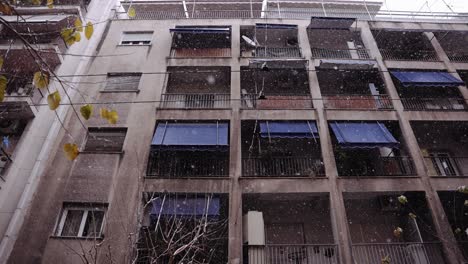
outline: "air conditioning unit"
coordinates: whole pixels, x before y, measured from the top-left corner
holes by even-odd
[[[15,134],[18,132],[21,125],[20,122],[20,120],[5,120],[0,122],[0,133],[5,134]]]
[[[379,196],[379,202],[381,209],[382,212],[394,212],[399,211],[400,207],[400,204],[396,196],[385,195],[383,196]]]

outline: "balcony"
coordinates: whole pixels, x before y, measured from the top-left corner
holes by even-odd
[[[230,88],[230,67],[168,67],[166,78],[166,84],[165,91],[161,96],[161,103],[158,108],[167,109],[225,109],[231,107]]]
[[[441,244],[435,234],[431,215],[426,200],[424,192],[415,192],[393,193],[389,192],[381,193],[366,192],[366,193],[344,193],[345,206],[352,244],[352,254],[355,263],[364,263],[368,264],[383,263],[383,259],[389,259],[390,263],[407,264],[441,264],[446,263]],[[401,203],[399,199],[405,199],[407,203]]]
[[[429,40],[423,31],[394,31],[391,29],[373,29],[372,32],[376,41],[383,59],[387,60],[406,61],[439,61],[439,59]]]
[[[4,173],[7,169],[9,165],[12,161],[11,157],[10,156],[4,149],[0,147],[0,178],[5,181],[5,180],[3,177]]]
[[[430,110],[439,111],[464,111],[468,109],[468,107],[464,99],[460,97],[458,98],[446,98],[440,97],[438,98],[401,98],[401,103],[402,101],[403,106],[406,110],[425,111],[432,111]]]
[[[242,264],[277,264],[310,263],[318,264],[339,263],[338,249],[334,242],[332,228],[330,220],[330,207],[328,195],[303,193],[298,194],[288,193],[264,193],[260,194],[244,194],[242,198],[244,257]]]
[[[172,40],[172,44],[169,58],[216,58],[231,57],[231,26],[177,26],[173,29],[169,29],[173,35]]]
[[[370,59],[369,53],[367,49],[339,49],[315,48],[311,48],[312,54],[312,58],[321,59],[319,58],[336,59]]]
[[[300,60],[260,60],[258,61],[251,61],[249,65],[241,67],[241,93],[242,103],[241,107],[245,109],[309,109],[313,107],[309,86],[306,61]]]
[[[314,121],[261,121],[257,122],[245,121],[242,124],[242,177],[269,177],[273,178],[292,177],[324,177],[325,173],[320,150],[318,131]]]
[[[301,58],[302,56],[301,50],[298,41],[298,32],[297,25],[277,24],[260,24],[260,23],[253,26],[241,26],[241,57],[270,58]]]
[[[28,81],[24,81],[24,79],[14,79],[9,81],[7,85],[7,89],[5,91],[5,97],[10,98],[9,100],[20,100],[23,98],[30,98],[30,99],[33,104],[37,104],[42,100],[43,96],[42,91],[38,89],[35,89],[32,83]]]
[[[444,50],[448,57],[451,62],[459,62],[464,63],[468,62],[468,51],[463,43],[465,42],[467,32],[459,31],[442,31],[440,32],[434,32],[434,34],[440,44]]]
[[[364,110],[389,110],[393,109],[392,100],[388,95],[362,95],[356,94],[352,95],[342,94],[322,94],[324,106],[327,109],[341,109]]]
[[[390,259],[390,263],[407,264],[441,264],[445,263],[443,255],[442,246],[440,242],[427,242],[423,243],[372,243],[352,244],[352,252],[355,263],[381,263],[383,258],[387,257]]]
[[[452,177],[461,176],[468,177],[468,166],[466,166],[468,163],[468,157],[463,157],[451,156],[448,154],[438,153],[440,154],[433,154],[429,157],[424,157],[425,163],[428,170],[428,176],[443,176]]]

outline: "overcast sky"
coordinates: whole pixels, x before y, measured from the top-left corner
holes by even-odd
[[[449,6],[454,12],[468,12],[468,0],[380,0],[384,3],[382,9],[395,10],[421,11],[430,12],[450,12]]]

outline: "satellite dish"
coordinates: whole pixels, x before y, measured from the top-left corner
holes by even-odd
[[[244,35],[242,35],[242,39],[249,45],[253,47],[256,47],[257,46],[255,41],[252,40]]]

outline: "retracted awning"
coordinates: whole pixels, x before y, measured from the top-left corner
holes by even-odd
[[[356,18],[349,18],[327,17],[312,17],[311,19],[311,23],[309,24],[308,29],[349,29],[356,20]]]
[[[230,34],[231,28],[228,27],[224,28],[219,28],[201,27],[177,27],[169,30],[172,33],[183,33],[202,34]]]
[[[357,123],[347,122],[335,122],[330,124],[333,132],[341,148],[373,148],[382,147],[397,148],[399,147],[399,143],[385,126],[378,122]]]
[[[449,73],[445,72],[428,72],[406,71],[391,71],[391,74],[405,87],[415,86],[422,87],[428,86],[437,87],[454,87],[464,85],[464,82],[453,76]]]
[[[338,60],[329,59],[325,60],[320,60],[320,65],[318,66],[322,69],[348,70],[368,70],[372,69],[377,66],[376,65],[376,61],[370,60]]]
[[[179,150],[220,150],[227,151],[228,147],[228,133],[229,127],[227,123],[160,123],[157,127],[152,142],[152,146],[162,149]]]
[[[297,25],[287,24],[271,24],[261,23],[257,23],[256,26],[257,29],[297,29],[298,27]]]
[[[318,138],[318,130],[315,122],[311,121],[292,122],[282,121],[267,121],[263,122],[260,122],[260,136],[264,138]]]
[[[165,199],[161,197],[153,200],[152,204],[151,215],[158,216],[158,215],[187,216],[219,216],[220,212],[220,197],[214,197],[210,198],[204,197],[180,198],[170,197]]]

